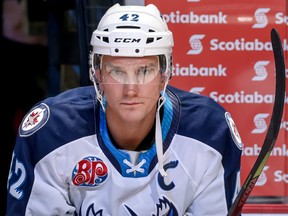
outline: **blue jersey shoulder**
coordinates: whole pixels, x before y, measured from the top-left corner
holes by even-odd
[[[65,144],[82,137],[91,135],[95,133],[95,90],[91,86],[87,87],[81,87],[74,89],[68,90],[54,97],[50,97],[38,103],[27,113],[19,127],[17,142],[24,142],[27,144],[31,145],[31,149],[38,150],[37,154],[39,160],[44,156],[55,149]]]
[[[169,86],[168,89],[171,93],[172,97],[178,98],[179,103],[179,107],[173,106],[177,108],[174,112],[178,113],[179,117],[179,124],[177,134],[192,138],[200,141],[212,147],[218,151],[222,154],[226,145],[223,145],[223,143],[230,144],[236,146],[232,138],[228,124],[225,116],[227,112],[224,107],[219,104],[209,97],[189,92],[173,87]]]

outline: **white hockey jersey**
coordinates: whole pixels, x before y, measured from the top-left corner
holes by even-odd
[[[175,216],[179,215],[208,216],[225,216],[235,197],[240,185],[239,177],[242,142],[235,125],[229,113],[213,100],[208,97],[183,91],[169,85],[165,94],[166,100],[164,105],[162,118],[163,154],[164,168],[168,176],[163,177],[159,172],[155,142],[148,150],[136,152],[119,150],[114,146],[109,136],[106,123],[105,115],[95,97],[95,92],[92,86],[69,90],[55,97],[48,98],[34,106],[24,118],[20,126],[11,164],[8,182],[7,211],[7,216],[28,215],[39,216],[64,215],[99,216],[160,216],[164,215]]]

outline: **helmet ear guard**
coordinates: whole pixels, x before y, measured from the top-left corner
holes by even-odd
[[[94,54],[95,53],[90,53],[89,56],[89,68],[90,66],[89,72],[90,80],[93,82],[98,82],[97,76],[96,75],[96,71],[102,69],[100,68],[101,66],[101,60],[102,55]]]
[[[99,64],[96,63],[97,61],[101,61],[101,58],[99,58],[95,59],[95,57],[93,53],[90,53],[89,56],[89,67],[90,65],[89,72],[89,77],[93,84],[94,88],[96,92],[96,96],[98,101],[99,101],[104,112],[105,112],[104,101],[103,96],[103,92],[102,92],[99,84],[99,80],[97,78],[97,74],[96,76],[97,70],[100,70],[100,68],[97,68],[100,66],[100,62]],[[95,67],[94,65],[95,64]]]
[[[172,75],[172,55],[170,55],[170,58],[168,62],[165,55],[160,55],[158,56],[159,60],[160,70],[161,73],[166,75],[169,81],[171,79]]]

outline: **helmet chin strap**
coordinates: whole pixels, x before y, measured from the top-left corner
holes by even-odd
[[[155,136],[156,150],[158,159],[159,167],[159,169],[158,167],[160,173],[163,177],[166,176],[167,176],[167,174],[164,169],[163,162],[163,146],[162,133],[160,117],[160,109],[163,105],[165,101],[165,97],[164,99],[161,98],[162,96],[159,98],[158,105],[158,106],[156,114],[156,123]]]
[[[164,86],[162,95],[159,97],[158,101],[158,105],[156,113],[156,121],[155,134],[155,138],[156,150],[159,166],[158,168],[160,173],[163,177],[168,175],[167,174],[166,171],[165,172],[164,167],[163,160],[164,162],[163,147],[162,130],[161,126],[160,111],[161,108],[164,104],[166,100],[165,95],[166,88],[170,79],[166,78]]]
[[[90,68],[90,79],[92,80],[94,88],[96,92],[96,97],[99,102],[100,103],[103,110],[104,113],[105,111],[103,96],[100,91],[100,87],[97,84],[96,76],[95,72],[96,73],[94,69],[92,68],[94,67]]]

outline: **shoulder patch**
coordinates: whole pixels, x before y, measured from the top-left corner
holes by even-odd
[[[23,119],[19,129],[19,135],[22,137],[26,137],[31,135],[41,128],[46,124],[48,120],[50,115],[50,111],[49,106],[44,103],[42,103],[32,109]]]
[[[241,150],[243,149],[243,144],[239,133],[235,123],[234,124],[234,120],[232,118],[230,113],[228,112],[226,112],[225,115],[226,121],[229,127],[232,138],[237,147]]]

